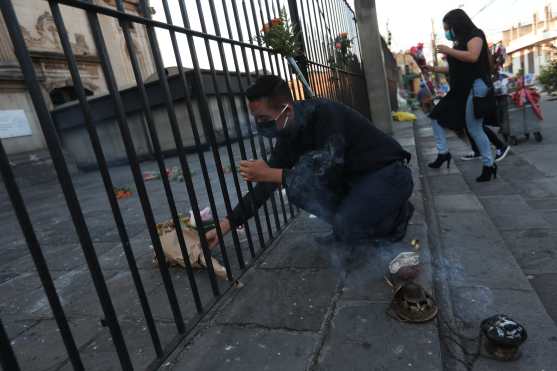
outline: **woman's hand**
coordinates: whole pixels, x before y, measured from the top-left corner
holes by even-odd
[[[436,48],[437,53],[443,54],[445,55],[449,55],[453,49],[453,48],[450,47],[445,45],[437,45]]]
[[[422,71],[429,72],[435,72],[435,67],[430,65],[423,65],[425,66],[421,66]]]

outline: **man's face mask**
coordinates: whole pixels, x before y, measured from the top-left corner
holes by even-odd
[[[280,130],[277,126],[277,121],[284,113],[288,107],[288,105],[285,105],[281,112],[273,119],[259,122],[256,123],[258,133],[263,136],[269,138],[273,138],[277,137]],[[285,128],[288,122],[288,116],[287,116],[284,124],[283,129]]]

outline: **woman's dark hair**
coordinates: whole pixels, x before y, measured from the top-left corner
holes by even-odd
[[[453,31],[457,40],[462,41],[474,31],[478,29],[467,14],[461,9],[453,9],[446,14],[443,19],[443,22],[447,24]]]

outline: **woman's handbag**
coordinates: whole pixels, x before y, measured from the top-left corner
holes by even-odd
[[[497,109],[497,105],[494,91],[493,87],[489,87],[486,97],[480,97],[476,96],[472,88],[473,96],[473,109],[475,118],[477,119],[490,117],[492,115],[496,115]]]

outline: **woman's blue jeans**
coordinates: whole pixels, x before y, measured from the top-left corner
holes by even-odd
[[[482,161],[485,166],[492,166],[494,162],[491,146],[488,138],[483,129],[483,118],[478,119],[474,116],[473,105],[473,97],[485,97],[488,92],[488,88],[482,79],[476,79],[474,82],[473,87],[468,96],[466,104],[465,119],[468,131],[470,135],[478,147],[481,155],[482,155]],[[436,120],[432,120],[432,125],[434,134],[436,141],[436,146],[439,154],[446,154],[449,150],[444,130]]]

